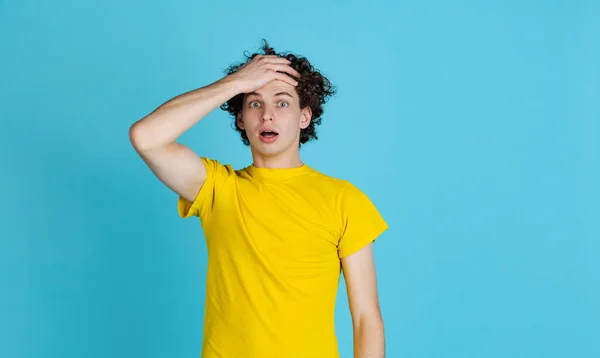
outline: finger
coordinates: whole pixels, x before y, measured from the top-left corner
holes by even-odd
[[[297,86],[298,84],[298,82],[289,76],[283,73],[277,72],[275,72],[273,76],[273,78],[287,83],[293,86]]]
[[[277,64],[279,65],[274,65],[270,66],[270,70],[271,69],[278,72],[284,72],[289,74],[295,77],[300,78],[301,76],[299,72],[298,72],[288,65],[282,64]]]
[[[259,57],[266,59],[284,59],[286,58],[278,55],[259,55]]]
[[[285,64],[289,64],[292,62],[287,59],[283,57],[275,55],[263,55],[262,58],[268,63],[277,64],[281,64],[281,63]]]

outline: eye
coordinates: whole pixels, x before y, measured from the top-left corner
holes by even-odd
[[[256,108],[257,107],[260,105],[257,101],[253,101],[249,103],[249,106],[252,107]]]
[[[281,101],[278,103],[279,107],[286,107],[290,105],[288,103],[284,101]]]

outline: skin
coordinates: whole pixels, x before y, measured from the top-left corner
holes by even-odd
[[[245,97],[242,111],[237,119],[237,124],[240,128],[245,130],[249,140],[255,166],[272,168],[291,167],[297,167],[303,164],[299,156],[299,142],[300,132],[310,124],[311,114],[310,107],[300,108],[299,98],[293,86],[278,79],[249,94]],[[260,138],[260,132],[266,128],[270,128],[279,133],[276,140],[271,143],[265,143]]]
[[[238,94],[245,93],[243,110],[236,119],[237,125],[247,133],[255,167],[276,168],[298,167],[303,164],[299,155],[299,142],[300,130],[309,126],[312,114],[310,108],[300,108],[299,97],[296,91],[297,82],[290,75],[300,78],[300,74],[290,67],[287,59],[275,56],[258,56],[234,73],[206,86],[177,96],[164,103],[146,116],[132,124],[129,130],[129,136],[132,146],[158,179],[174,192],[190,201],[194,200],[206,178],[206,168],[198,155],[177,140],[182,134],[223,103]],[[372,244],[341,260],[353,324],[355,358],[384,358],[385,352],[384,327],[379,305],[375,266]],[[260,140],[260,132],[268,126],[280,133],[274,142],[266,143]]]

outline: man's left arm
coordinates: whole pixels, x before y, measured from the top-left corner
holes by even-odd
[[[379,304],[377,283],[372,243],[357,252],[341,259],[347,291],[349,304],[353,324],[354,346],[354,358],[385,358],[385,345],[384,326]]]

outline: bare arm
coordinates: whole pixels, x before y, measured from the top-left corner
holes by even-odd
[[[239,92],[234,81],[230,78],[226,78],[207,86],[178,96],[171,99],[140,120],[134,123],[130,128],[129,135],[131,143],[136,151],[152,171],[164,184],[175,192],[188,200],[192,202],[206,178],[206,169],[200,157],[188,147],[176,142],[177,138],[216,108]]]
[[[373,255],[372,244],[370,244],[354,254],[342,259],[342,263],[353,324],[354,342],[354,358],[385,358],[385,350],[384,325],[379,306],[375,267]]]
[[[258,56],[235,73],[204,87],[177,96],[164,103],[149,114],[132,125],[129,130],[129,136],[132,146],[156,176],[168,187],[178,194],[190,201],[194,200],[206,178],[206,169],[200,157],[188,147],[176,141],[180,136],[212,111],[231,98],[240,93],[246,93],[254,90],[275,79],[284,80],[296,86],[296,81],[280,72],[284,72],[300,76],[297,72],[290,67],[287,59],[271,56]]]

